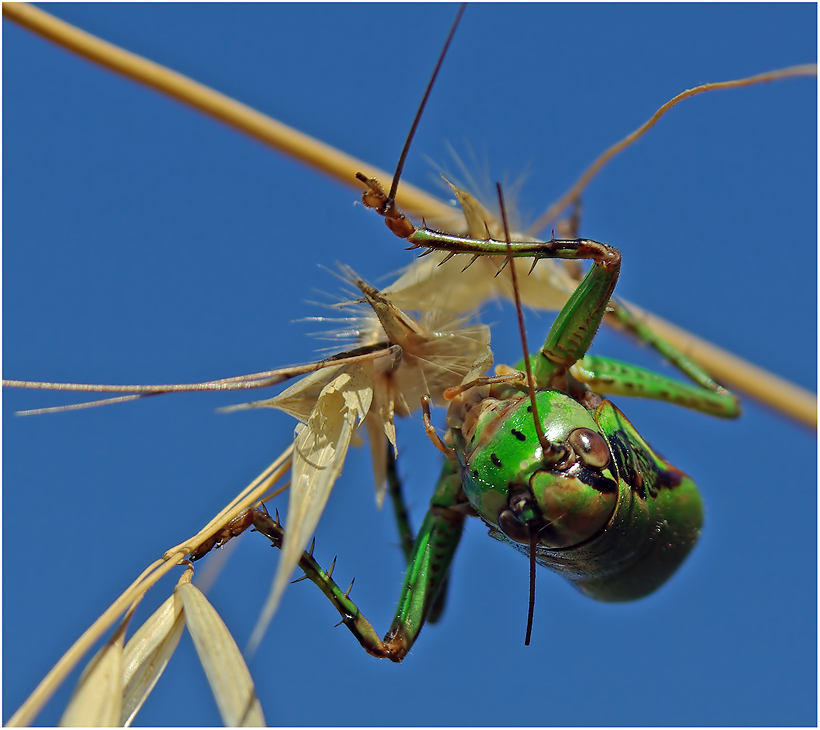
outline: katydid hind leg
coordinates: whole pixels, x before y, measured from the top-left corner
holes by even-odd
[[[349,596],[350,590],[343,591],[333,579],[331,573],[321,568],[310,551],[303,552],[298,564],[307,578],[325,594],[340,614],[344,623],[366,651],[375,656],[400,662],[408,653],[425,623],[438,618],[443,607],[443,599],[439,598],[445,589],[450,566],[460,540],[468,510],[457,467],[447,459],[426,516],[416,537],[406,573],[397,610],[390,628],[383,640]],[[271,540],[273,545],[281,549],[284,529],[277,518],[272,518],[265,512],[257,510],[254,514],[254,528]]]
[[[641,367],[598,356],[585,356],[572,369],[573,376],[586,384],[594,391],[601,394],[647,398],[675,404],[715,416],[727,418],[734,418],[740,415],[740,405],[737,396],[707,378],[712,383],[711,387],[702,383],[693,384],[680,381]]]
[[[388,444],[387,451],[387,470],[388,492],[392,502],[400,540],[407,565],[412,563],[415,539],[409,517],[409,512],[404,497],[401,478],[398,472],[397,460],[392,446]],[[444,611],[449,580],[449,576],[443,582],[428,615],[427,622],[432,623],[437,623]]]

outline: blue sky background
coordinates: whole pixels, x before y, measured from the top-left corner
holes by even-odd
[[[251,668],[269,723],[291,725],[816,725],[816,435],[751,402],[740,420],[728,423],[667,405],[620,400],[619,405],[652,444],[700,484],[707,511],[703,539],[681,572],[655,595],[634,604],[597,605],[551,573],[539,570],[533,646],[523,647],[527,598],[527,562],[471,522],[453,566],[449,605],[441,623],[426,630],[400,667],[365,655],[318,591],[305,582],[291,588]],[[412,259],[375,216],[354,205],[357,195],[214,121],[111,74],[4,22],[3,377],[84,382],[193,382],[315,359],[314,325],[297,320],[324,312],[310,303],[340,289],[330,270],[341,260],[376,285]],[[696,98],[679,106],[643,140],[610,165],[585,193],[582,233],[622,248],[620,294],[814,391],[816,380],[816,81],[801,79]],[[245,399],[231,394],[170,396],[104,409],[23,419],[14,410],[71,402],[60,394],[8,391],[4,394],[3,719],[7,719],[70,644],[149,562],[192,533],[283,449],[292,435],[293,420],[273,410],[219,416],[215,408]],[[406,179],[438,191],[429,158],[449,164],[445,143],[486,156],[494,179],[530,174],[520,199],[524,216],[540,213],[600,153],[682,89],[817,59],[815,5],[477,5],[469,8],[408,161]],[[194,78],[377,165],[392,169],[455,6],[121,5],[51,5],[61,18]],[[337,578],[357,577],[353,596],[380,632],[387,630],[404,571],[390,514],[375,511],[368,450],[353,450],[319,527],[316,556],[326,564],[338,553]],[[210,596],[241,645],[249,638],[278,557],[259,536],[244,536]],[[216,724],[219,717],[187,635],[139,720],[143,724]],[[401,424],[402,468],[416,526],[421,520],[439,463],[417,420]],[[487,308],[498,363],[521,357],[510,308]],[[663,367],[653,357],[610,333],[601,333],[596,352]],[[39,720],[56,723],[77,673]],[[148,594],[142,619],[171,592],[170,581]],[[551,319],[529,313],[530,341],[543,337]]]

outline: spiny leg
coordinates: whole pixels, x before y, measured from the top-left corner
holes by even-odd
[[[529,257],[534,259],[533,264],[540,258],[569,260],[590,259],[593,264],[558,315],[538,356],[530,359],[538,387],[566,390],[566,384],[554,381],[561,379],[569,367],[585,355],[594,338],[616,285],[620,269],[621,256],[617,248],[589,239],[554,239],[544,242],[510,242],[492,239],[478,239],[453,235],[414,225],[401,213],[384,192],[378,181],[359,175],[359,179],[367,185],[368,189],[363,196],[364,205],[374,208],[390,222],[392,231],[412,244],[411,248],[421,248],[459,254],[471,254],[475,257],[491,255],[505,257],[504,267],[509,258]]]
[[[349,593],[352,588],[352,582],[347,591],[343,591],[332,578],[332,569],[326,573],[312,556],[312,547],[310,551],[304,551],[298,563],[307,578],[317,586],[328,598],[340,614],[343,622],[367,651],[378,657],[389,657],[389,652],[372,626],[349,597]],[[266,511],[256,510],[254,514],[254,526],[256,530],[267,537],[275,547],[281,549],[284,536],[284,530],[277,516],[273,518]]]
[[[350,588],[344,592],[332,578],[332,569],[326,572],[318,564],[310,552],[303,552],[298,564],[307,577],[325,594],[340,614],[344,623],[366,651],[372,655],[400,662],[408,653],[424,624],[435,610],[436,600],[446,580],[452,559],[458,546],[466,517],[469,513],[455,462],[447,460],[424,520],[414,543],[397,610],[390,628],[382,640],[349,596]],[[281,549],[284,529],[277,520],[258,510],[254,512],[254,527],[270,539],[273,545]]]
[[[707,373],[629,312],[623,305],[611,299],[619,272],[620,256],[617,249],[586,239],[554,239],[548,242],[511,243],[512,255],[518,257],[576,259],[591,258],[595,262],[558,315],[539,354],[529,356],[539,387],[559,389],[579,398],[584,398],[583,382],[597,392],[654,398],[722,417],[736,417],[741,412],[737,397],[711,379]],[[682,383],[644,369],[603,358],[585,356],[604,314],[614,318],[621,327],[654,348],[697,384]],[[481,255],[500,255],[506,253],[506,242],[472,239],[455,236],[412,225],[407,221],[410,227],[405,237],[415,248]],[[382,213],[384,193],[377,181],[364,178],[369,190],[364,195],[365,203]],[[406,220],[399,210],[393,208],[388,215]]]

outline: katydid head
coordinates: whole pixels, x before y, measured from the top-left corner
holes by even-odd
[[[547,457],[536,430],[529,398],[516,394],[504,399],[474,393],[482,388],[475,388],[456,398],[450,406],[448,417],[462,471],[462,481],[467,498],[482,519],[514,542],[527,545],[535,538],[536,544],[548,548],[565,548],[585,542],[603,529],[613,514],[618,499],[618,482],[608,444],[589,411],[572,398],[558,391],[540,391],[535,396],[544,437],[556,448]]]

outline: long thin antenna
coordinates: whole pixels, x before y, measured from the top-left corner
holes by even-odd
[[[410,147],[434,84],[457,28],[466,8],[466,1],[460,6],[431,78],[426,89],[401,153],[394,175],[388,197],[387,208],[391,207],[396,195],[399,182]]]
[[[548,460],[551,453],[555,452],[555,446],[548,441],[544,433],[537,407],[534,380],[531,367],[523,313],[518,284],[517,273],[513,257],[508,222],[501,184],[497,182],[497,190],[507,248],[507,263],[511,270],[514,298],[521,340],[524,352],[524,361],[527,379],[527,384],[535,427],[539,442],[544,450],[544,458]]]
[[[507,262],[511,272],[516,310],[523,349],[528,391],[537,435],[544,451],[544,457],[548,459],[548,454],[553,452],[557,449],[546,439],[538,412],[535,394],[535,387],[529,357],[529,352],[518,284],[517,273],[513,256],[508,222],[501,184],[497,182],[497,190],[507,249]],[[533,623],[535,599],[535,568],[536,546],[538,542],[538,533],[533,531],[530,535],[529,552],[529,600],[527,626],[525,640],[525,646],[529,646],[531,637]]]
[[[525,647],[530,645],[533,623],[535,600],[535,585],[536,581],[535,568],[536,563],[535,559],[536,555],[537,533],[533,532],[530,536],[529,553],[529,566],[530,570],[529,577],[529,597],[528,616],[525,640]]]

